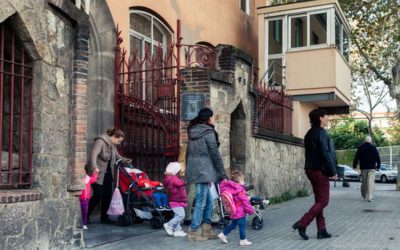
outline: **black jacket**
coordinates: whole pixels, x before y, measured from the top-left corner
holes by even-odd
[[[357,150],[353,163],[353,168],[357,167],[358,163],[360,164],[360,168],[361,170],[366,169],[380,169],[380,165],[381,163],[379,153],[376,147],[370,143],[363,143]]]
[[[316,169],[321,171],[328,176],[333,176],[337,174],[336,169],[336,153],[333,147],[332,147],[330,139],[325,129],[321,127],[312,127],[307,133],[304,139],[305,151],[305,169]]]

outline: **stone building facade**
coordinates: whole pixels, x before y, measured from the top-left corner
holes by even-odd
[[[196,68],[185,69],[182,74],[184,79],[181,89],[181,95],[194,94],[200,94],[205,96],[207,105],[215,112],[216,120],[216,130],[218,131],[221,144],[220,149],[226,170],[241,169],[246,175],[246,181],[254,185],[257,192],[271,196],[281,195],[284,191],[295,191],[310,187],[303,170],[304,158],[304,150],[301,139],[290,137],[284,139],[271,136],[259,136],[254,133],[255,105],[255,97],[253,71],[255,67],[253,58],[241,50],[229,45],[218,45],[216,49],[217,53],[217,66],[215,70]],[[187,131],[188,121],[182,121],[181,126],[181,143],[187,143]]]
[[[33,169],[26,180],[32,180],[23,188],[15,189],[16,185],[5,185],[3,178],[0,193],[0,249],[42,249],[65,248],[82,245],[82,233],[79,229],[81,221],[79,201],[77,197],[83,187],[84,166],[86,158],[87,104],[87,84],[90,28],[89,16],[74,5],[72,1],[56,0],[41,1],[33,0],[5,0],[0,2],[0,23],[13,32],[12,42],[19,48],[24,48],[33,70],[32,92],[31,141],[25,142],[32,145],[31,156],[32,162],[24,162],[24,171],[30,171],[28,165]],[[1,74],[5,92],[11,83],[4,76],[5,71]],[[18,117],[19,103],[14,103],[14,115]],[[9,151],[12,147],[6,148],[7,141],[3,141],[3,150]],[[3,124],[2,133],[7,136],[6,124]],[[2,44],[10,41],[3,39]],[[2,171],[7,171],[2,164]],[[14,169],[11,175],[15,176]],[[8,35],[3,33],[3,38]],[[3,172],[2,177],[7,175]],[[13,145],[13,155],[15,150]]]

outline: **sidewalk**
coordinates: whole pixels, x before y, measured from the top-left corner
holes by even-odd
[[[316,240],[316,227],[314,221],[306,231],[311,239],[307,241],[301,240],[298,234],[291,229],[291,225],[300,218],[313,202],[313,196],[293,200],[280,205],[271,207],[264,211],[264,229],[257,231],[253,230],[248,219],[248,239],[253,242],[253,246],[246,248],[250,249],[335,249],[369,249],[373,250],[384,249],[392,250],[400,249],[400,192],[395,191],[395,184],[376,184],[375,200],[370,203],[363,200],[360,194],[359,183],[353,181],[350,188],[343,188],[339,182],[335,189],[331,184],[331,200],[325,215],[328,231],[334,235],[333,239]],[[203,243],[193,243],[184,238],[178,238],[168,237],[163,230],[149,230],[149,224],[135,225],[137,231],[144,230],[141,235],[135,233],[133,237],[96,247],[92,249],[147,249],[151,250],[164,249],[228,249],[241,249],[238,244],[238,232],[234,231],[229,236],[230,244],[224,244],[217,240],[208,241]]]

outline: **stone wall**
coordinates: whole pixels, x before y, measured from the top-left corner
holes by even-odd
[[[82,180],[83,167],[76,163],[86,156],[80,152],[86,152],[85,101],[81,99],[86,97],[85,74],[85,66],[87,74],[87,34],[80,24],[85,24],[84,20],[88,18],[84,12],[75,8],[71,1],[33,0],[2,0],[0,4],[0,22],[8,22],[18,34],[18,38],[34,61],[33,86],[33,138],[32,161],[33,178],[31,188],[26,190],[0,190],[0,249],[58,249],[81,245],[82,233],[79,229],[81,219],[79,201],[76,195],[82,187]],[[76,192],[72,193],[67,190],[72,186]]]
[[[256,192],[270,196],[277,196],[288,190],[296,191],[303,188],[309,188],[309,183],[304,173],[304,148],[299,144],[280,142],[253,136],[254,96],[251,92],[253,62],[252,58],[240,50],[231,46],[217,45],[218,66],[216,71],[204,70],[201,79],[185,78],[186,81],[181,93],[196,93],[200,92],[209,94],[209,106],[213,109],[217,121],[216,127],[221,143],[220,150],[227,173],[234,169],[239,169],[246,173],[246,182],[255,186]],[[181,141],[186,141],[186,137],[182,137]],[[182,129],[186,129],[183,123]]]

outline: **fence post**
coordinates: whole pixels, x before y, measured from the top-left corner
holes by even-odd
[[[400,191],[400,164],[397,164],[397,169],[398,171],[396,185],[396,190],[399,191]]]
[[[393,166],[392,161],[392,157],[393,159],[392,154],[392,146],[390,146],[389,149],[390,164],[390,166]]]

